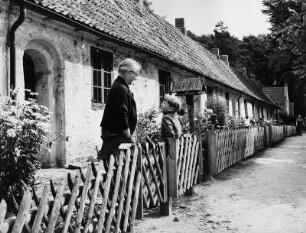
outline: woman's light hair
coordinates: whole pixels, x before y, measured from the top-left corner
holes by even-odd
[[[171,107],[173,107],[175,112],[177,112],[181,107],[181,102],[179,98],[173,95],[165,94],[164,99],[164,101],[167,101]]]
[[[124,59],[119,65],[119,69],[118,70],[119,74],[121,74],[125,72],[130,71],[137,73],[139,73],[141,69],[141,65],[137,62],[134,60],[130,58],[128,58]]]

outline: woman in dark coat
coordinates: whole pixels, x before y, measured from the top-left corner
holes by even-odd
[[[305,127],[305,123],[303,117],[302,119],[301,115],[298,115],[297,119],[296,120],[297,134],[301,136],[302,136],[303,127]]]
[[[100,126],[102,129],[102,137],[103,142],[101,150],[98,156],[99,159],[109,160],[110,155],[115,153],[121,143],[134,143],[132,136],[135,130],[137,121],[137,117],[136,104],[132,93],[129,88],[129,86],[136,78],[140,73],[141,69],[141,65],[132,59],[129,58],[124,60],[120,63],[118,71],[119,75],[112,85],[110,89],[102,120]]]

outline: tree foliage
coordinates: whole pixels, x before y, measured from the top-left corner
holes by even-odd
[[[272,34],[279,46],[282,51],[283,51],[292,58],[292,63],[290,64],[295,75],[299,78],[306,78],[306,2],[302,0],[289,0],[285,1],[281,0],[264,0],[263,3],[266,8],[262,11],[269,16],[269,20],[272,25]]]

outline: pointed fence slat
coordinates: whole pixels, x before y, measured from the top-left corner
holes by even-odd
[[[137,157],[139,149],[136,147],[135,146],[133,157],[131,169],[129,180],[129,183],[127,193],[127,198],[125,208],[125,214],[122,231],[125,232],[127,231],[129,216],[130,206],[132,198],[132,191],[134,183],[134,179],[136,168],[137,161]],[[139,156],[141,156],[140,154]]]
[[[193,141],[192,146],[190,162],[188,170],[187,187],[188,190],[192,185],[192,176],[191,178],[192,173],[193,163],[196,155],[195,154],[195,149],[198,143],[197,140],[197,136],[195,135],[193,135],[192,138]]]
[[[88,194],[88,191],[90,183],[91,171],[91,166],[89,165],[88,164],[87,169],[85,181],[82,192],[81,198],[80,205],[77,215],[75,230],[75,233],[79,233],[81,230],[83,217],[85,206],[86,199]]]
[[[105,214],[107,207],[108,196],[109,194],[111,182],[113,175],[115,159],[114,159],[113,155],[111,155],[109,163],[107,176],[106,181],[104,184],[104,188],[103,199],[101,208],[100,213],[100,215],[96,232],[102,232],[104,227],[105,215]]]
[[[43,217],[45,213],[45,209],[48,199],[48,189],[47,185],[45,185],[43,191],[42,197],[40,201],[38,209],[33,225],[32,229],[32,233],[37,233],[39,232],[41,228],[41,224]]]
[[[61,201],[64,189],[64,183],[65,185],[63,178],[60,182],[56,195],[56,198],[55,198],[52,210],[48,227],[46,232],[48,233],[52,233],[54,230],[56,223],[57,219],[61,206]]]
[[[62,233],[67,233],[68,229],[68,228],[70,225],[71,218],[74,210],[75,209],[75,205],[76,199],[78,195],[79,189],[80,180],[80,176],[79,173],[78,173],[75,178],[75,180],[72,187],[71,197],[70,198],[68,208],[66,214],[65,222],[64,225]]]
[[[137,176],[135,188],[135,193],[133,203],[131,218],[130,231],[131,232],[133,232],[133,230],[136,214],[136,209],[137,209],[139,193],[141,181],[141,175],[140,171],[138,171]]]
[[[117,203],[118,192],[120,184],[121,176],[121,172],[123,165],[123,153],[120,153],[119,158],[118,166],[117,168],[116,175],[114,192],[113,194],[111,206],[108,217],[105,229],[105,232],[108,233],[110,232],[111,224],[113,220],[113,218],[115,214],[115,207]]]
[[[120,230],[120,226],[123,209],[123,206],[125,198],[124,198],[126,191],[126,186],[128,175],[129,170],[130,166],[130,160],[131,150],[129,149],[127,149],[126,157],[125,159],[124,170],[122,180],[121,190],[119,199],[120,201],[118,211],[116,226],[115,232],[119,232]]]
[[[25,223],[26,219],[27,216],[31,206],[32,194],[33,193],[29,190],[31,189],[27,189],[22,199],[19,209],[18,214],[15,221],[12,231],[12,233],[21,233]]]
[[[99,188],[100,182],[102,178],[102,171],[103,163],[102,160],[99,164],[99,167],[98,172],[96,175],[94,187],[94,189],[91,197],[92,197],[90,201],[90,205],[87,218],[87,221],[86,221],[83,233],[87,233],[89,229],[89,226],[92,221],[93,213],[94,213],[94,209],[96,204],[96,200]],[[91,169],[91,167],[88,167],[88,169]]]

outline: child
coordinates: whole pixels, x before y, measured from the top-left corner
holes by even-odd
[[[175,139],[179,138],[182,132],[181,125],[178,118],[178,114],[177,113],[180,108],[181,104],[180,100],[175,96],[166,94],[163,101],[161,105],[161,111],[163,114],[161,128],[161,137],[164,141],[167,138],[175,138]]]
[[[163,101],[161,105],[161,110],[163,114],[161,128],[161,138],[165,143],[166,155],[167,179],[168,186],[168,190],[176,190],[177,188],[176,176],[172,176],[175,174],[176,162],[177,140],[180,136],[182,131],[177,112],[180,108],[181,103],[177,97],[166,94]],[[168,198],[171,199],[170,192],[168,193]],[[174,191],[172,195],[176,196]]]

